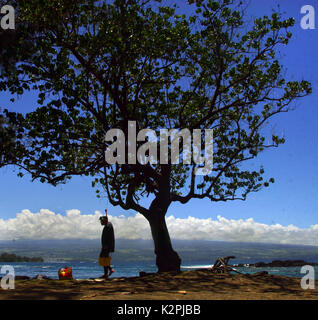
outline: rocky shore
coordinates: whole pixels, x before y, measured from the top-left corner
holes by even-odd
[[[262,267],[300,267],[305,265],[318,266],[318,263],[314,262],[307,262],[303,260],[273,260],[272,262],[268,263],[263,262],[259,262],[251,264],[237,264],[233,266],[238,267],[257,267],[255,268]]]

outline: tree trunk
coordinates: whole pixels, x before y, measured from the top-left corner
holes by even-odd
[[[168,230],[166,225],[165,216],[160,212],[152,212],[148,220],[150,225],[151,230],[154,243],[156,258],[156,264],[158,268],[158,272],[176,271],[180,272],[181,260],[178,254],[173,250]]]

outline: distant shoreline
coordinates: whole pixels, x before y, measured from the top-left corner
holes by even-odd
[[[44,259],[41,257],[33,257],[19,256],[15,254],[5,252],[0,255],[0,262],[44,262]]]
[[[174,249],[179,255],[182,260],[183,265],[197,264],[200,265],[212,265],[218,257],[233,256],[237,258],[230,261],[230,264],[254,264],[258,262],[262,262],[269,263],[274,260],[301,260],[311,262],[318,262],[318,246],[309,246],[270,244],[244,243],[205,241],[173,240]],[[4,241],[0,241],[0,253],[5,252],[13,253],[20,256],[33,257],[42,257],[45,262],[71,263],[76,262],[93,262],[97,261],[100,250],[100,240],[88,240],[79,239],[75,240],[46,240]],[[155,264],[155,257],[153,245],[153,241],[143,240],[127,240],[118,238],[116,241],[116,249],[112,256],[114,264],[132,264],[141,262]]]

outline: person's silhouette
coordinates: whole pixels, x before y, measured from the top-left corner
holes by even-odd
[[[100,217],[100,221],[102,226],[104,226],[101,239],[102,248],[100,254],[99,264],[103,266],[104,268],[104,278],[108,278],[114,271],[115,270],[111,268],[110,261],[111,263],[111,258],[110,253],[114,251],[115,247],[115,243],[114,230],[112,223],[108,221],[107,210],[105,210],[106,214],[106,216],[104,216]]]

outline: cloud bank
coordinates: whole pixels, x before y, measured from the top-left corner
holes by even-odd
[[[313,225],[307,229],[297,227],[293,225],[285,226],[278,224],[272,225],[268,225],[256,222],[252,218],[246,219],[230,220],[220,216],[215,220],[210,218],[206,219],[201,219],[193,217],[183,218],[176,218],[173,216],[168,216],[167,223],[171,238],[175,239],[192,240],[215,240],[270,243],[293,244],[318,245],[318,225]],[[101,234],[102,228],[99,222],[99,218],[102,214],[97,210],[94,215],[83,215],[80,211],[75,209],[66,211],[65,215],[55,213],[47,209],[42,209],[37,213],[33,213],[27,209],[17,214],[15,218],[6,220],[0,219],[0,240],[25,239],[74,239],[78,238],[87,239],[98,239]],[[139,214],[132,217],[120,216],[114,216],[108,215],[114,226],[116,237],[126,239],[151,239],[151,235],[149,225],[145,218]]]

